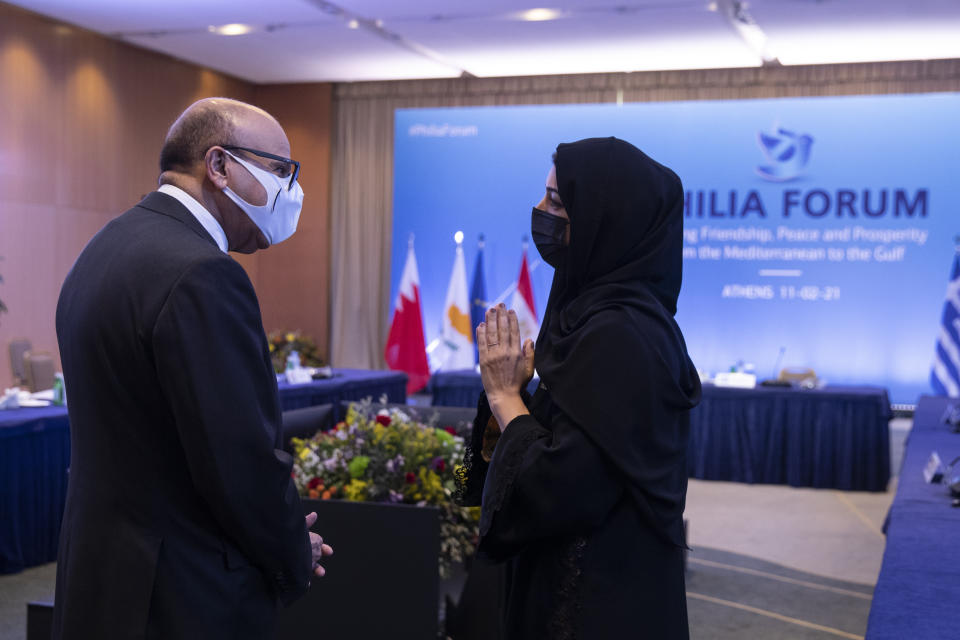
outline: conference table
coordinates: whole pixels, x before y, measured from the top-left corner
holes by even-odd
[[[959,401],[941,397],[922,396],[916,408],[913,425],[907,440],[896,494],[889,510],[885,527],[886,545],[881,569],[873,597],[866,636],[870,640],[900,640],[904,638],[944,638],[960,636],[960,554],[957,550],[957,536],[960,531],[960,508],[951,507],[952,500],[944,484],[927,484],[922,472],[932,452],[936,451],[946,465],[960,455],[960,434],[951,432],[951,428],[941,420],[948,405]]]
[[[50,561],[56,557],[60,523],[65,501],[70,453],[69,423],[66,409],[62,407],[45,407],[41,408],[25,408],[0,411],[0,574],[18,572],[27,567]]]
[[[24,568],[56,560],[60,523],[65,503],[70,452],[69,420],[66,407],[47,407],[0,410],[0,574],[20,572]],[[278,384],[281,407],[283,411],[321,404],[332,404],[338,421],[342,416],[341,402],[368,398],[378,401],[384,395],[390,403],[405,403],[407,376],[402,372],[334,369],[332,378],[293,385],[283,382]]]
[[[369,398],[378,403],[384,395],[389,403],[406,403],[406,387],[408,378],[405,373],[394,371],[379,371],[348,369],[334,369],[332,378],[315,380],[305,384],[278,383],[281,409],[285,411],[323,404],[333,404],[335,420],[343,419],[342,401],[357,401]]]
[[[818,389],[783,387],[730,388],[704,384],[701,402],[691,413],[688,467],[690,477],[701,479],[868,491],[885,491],[890,476],[889,421],[892,416],[887,392],[884,388],[864,386],[829,386]],[[437,372],[432,378],[428,388],[433,394],[433,405],[474,407],[482,387],[479,374],[472,370]]]

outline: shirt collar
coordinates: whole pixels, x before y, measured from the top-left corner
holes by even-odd
[[[183,190],[171,184],[164,184],[159,187],[158,191],[166,194],[176,199],[185,206],[204,228],[224,253],[228,252],[228,243],[226,235],[218,221],[194,198]]]

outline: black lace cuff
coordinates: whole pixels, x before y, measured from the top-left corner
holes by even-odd
[[[457,487],[454,497],[456,502],[462,506],[481,506],[483,490],[490,462],[490,455],[484,455],[484,435],[493,416],[485,392],[481,392],[478,400],[477,413],[474,419],[470,440],[467,444],[462,465],[455,473]],[[529,409],[533,397],[524,389],[521,393],[521,399]],[[490,444],[488,437],[488,449]]]
[[[494,515],[500,510],[506,501],[521,467],[524,455],[531,443],[540,438],[548,436],[550,432],[545,429],[530,415],[520,415],[508,424],[499,441],[489,466],[482,496],[482,510],[479,530],[481,537],[488,533],[492,524]]]

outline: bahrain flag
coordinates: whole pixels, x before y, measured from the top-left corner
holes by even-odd
[[[409,245],[407,257],[401,280],[393,317],[385,349],[385,360],[390,369],[403,371],[408,374],[407,394],[423,389],[429,379],[430,373],[427,359],[421,309],[419,279],[412,240]]]

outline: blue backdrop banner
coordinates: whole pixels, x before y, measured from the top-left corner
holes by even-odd
[[[391,301],[395,297],[410,232],[415,234],[428,343],[439,334],[445,292],[454,257],[454,232],[462,230],[467,261],[475,259],[478,235],[484,234],[487,291],[492,301],[509,292],[519,270],[523,235],[529,235],[530,209],[541,197],[556,143],[609,134],[628,140],[678,173],[685,187],[684,282],[677,317],[696,365],[708,373],[725,370],[738,361],[754,363],[760,378],[772,376],[782,350],[784,366],[812,366],[827,382],[887,385],[893,402],[911,402],[928,389],[941,312],[960,220],[960,93],[936,94],[628,104],[458,108],[397,110],[395,117],[395,172]],[[532,277],[537,309],[544,309],[553,271],[531,249]]]

